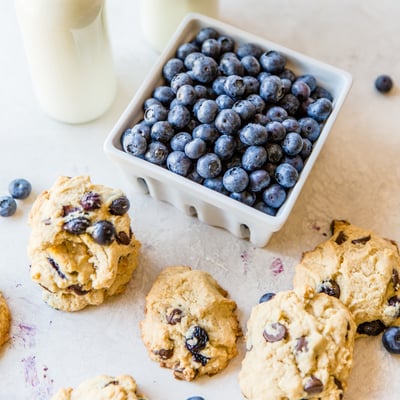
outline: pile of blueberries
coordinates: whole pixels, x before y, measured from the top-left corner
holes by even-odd
[[[150,98],[146,99],[143,105],[143,117],[132,127],[125,130],[121,136],[121,144],[124,151],[158,165],[255,208],[270,215],[275,215],[286,199],[288,192],[296,183],[306,160],[309,156],[325,122],[332,110],[332,94],[320,85],[312,74],[296,75],[287,65],[286,57],[278,51],[265,49],[254,43],[236,43],[232,37],[221,34],[211,26],[199,29],[192,41],[181,44],[177,49],[175,56],[167,61],[162,69],[163,83],[154,89]]]

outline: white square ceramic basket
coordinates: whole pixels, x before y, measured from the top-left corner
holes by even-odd
[[[340,109],[351,86],[352,79],[349,73],[311,58],[289,49],[214,19],[197,14],[188,14],[179,26],[169,43],[125,110],[105,141],[104,150],[108,157],[119,165],[136,191],[147,193],[155,199],[167,202],[188,215],[195,216],[204,223],[225,229],[238,237],[249,240],[255,247],[264,247],[268,242],[272,234],[280,229],[286,221],[323,146]],[[279,210],[276,216],[270,216],[258,210],[171,172],[166,169],[134,156],[123,151],[120,142],[121,135],[127,129],[143,118],[143,102],[150,97],[155,87],[163,83],[162,68],[166,61],[174,56],[180,44],[190,41],[202,27],[213,27],[221,34],[231,35],[237,44],[247,42],[257,43],[267,50],[277,50],[287,57],[287,67],[292,69],[297,75],[308,73],[315,75],[319,85],[330,91],[334,98],[333,111],[325,123],[318,139],[315,143],[311,154],[307,160],[296,184],[289,192],[286,200]]]

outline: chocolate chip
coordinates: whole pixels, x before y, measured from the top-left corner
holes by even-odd
[[[323,391],[323,382],[314,376],[310,376],[312,377],[308,378],[304,386],[304,389],[308,394],[313,395],[320,393]]]
[[[340,287],[336,281],[332,279],[323,280],[318,290],[318,292],[322,292],[331,296],[338,298],[340,298]]]
[[[337,236],[335,240],[335,242],[339,245],[340,245],[345,242],[348,238],[343,231],[340,231]]]
[[[264,339],[268,342],[276,342],[281,340],[285,338],[287,333],[287,328],[282,324],[278,322],[270,324],[264,328],[263,335]]]
[[[355,239],[354,239],[350,242],[353,244],[361,244],[365,245],[371,238],[371,236],[369,235],[367,236]]]
[[[307,352],[308,350],[308,342],[306,336],[302,336],[296,339],[295,351],[298,352]]]
[[[130,238],[124,231],[120,231],[116,236],[117,243],[124,245],[128,245],[130,242]]]
[[[168,324],[172,325],[176,325],[176,324],[181,322],[183,311],[177,308],[176,308],[172,310],[171,313],[166,316],[167,322]]]
[[[376,336],[380,334],[385,328],[385,326],[381,320],[373,320],[375,321],[370,321],[362,323],[357,327],[357,333],[362,334],[364,334],[370,336]]]
[[[57,273],[62,279],[67,279],[65,275],[61,270],[60,267],[53,258],[49,257],[47,257],[47,259],[50,264]]]
[[[68,286],[68,289],[72,291],[76,294],[80,296],[82,296],[88,293],[90,291],[82,289],[82,286],[78,284],[76,284]]]
[[[153,351],[154,354],[159,356],[161,359],[165,360],[171,358],[173,354],[173,349],[159,349],[161,350],[157,350]]]

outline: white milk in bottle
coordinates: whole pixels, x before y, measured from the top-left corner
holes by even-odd
[[[218,13],[218,0],[141,0],[140,7],[141,23],[142,29],[147,40],[154,49],[161,52],[168,42],[171,36],[175,31],[177,27],[186,14],[194,12],[206,15],[212,17],[216,17]]]
[[[25,48],[35,93],[42,108],[47,114],[58,120],[69,123],[82,123],[95,119],[104,113],[110,106],[115,96],[116,90],[116,79],[108,35],[105,11],[105,0],[15,0],[15,6]]]

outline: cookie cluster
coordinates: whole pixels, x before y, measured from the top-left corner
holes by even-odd
[[[130,279],[137,265],[137,260],[140,243],[136,240],[131,228],[128,212],[130,204],[128,199],[121,191],[92,183],[88,176],[60,177],[50,190],[43,192],[36,200],[31,210],[29,222],[32,229],[28,249],[31,262],[30,277],[42,287],[44,300],[51,306],[64,311],[77,311],[89,305],[97,305],[102,303],[105,297],[121,293]]]

